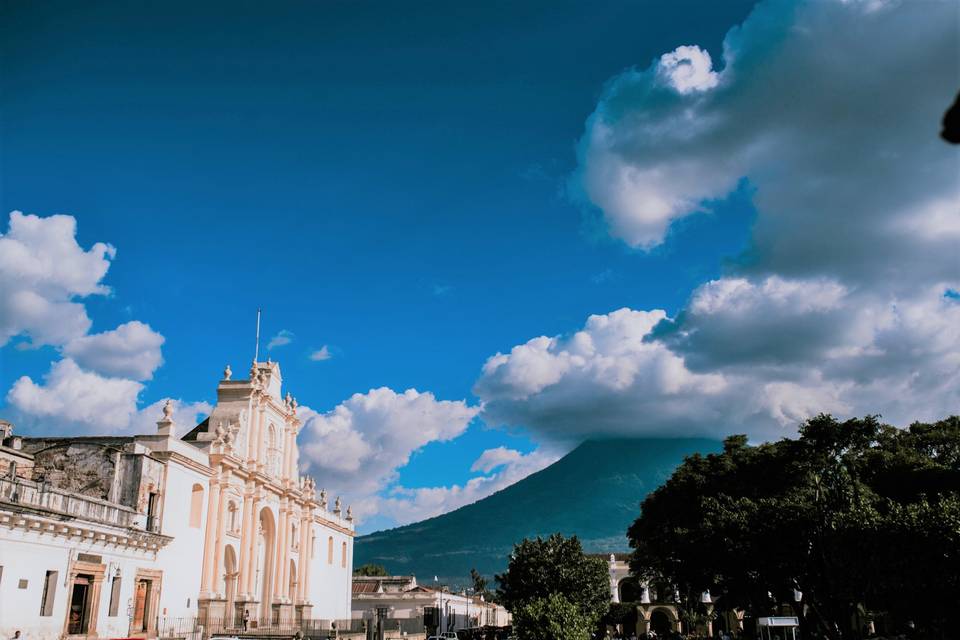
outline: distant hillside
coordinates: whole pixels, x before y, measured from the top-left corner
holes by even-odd
[[[589,552],[627,551],[626,528],[637,517],[641,500],[666,480],[687,454],[721,451],[722,442],[705,439],[634,439],[586,442],[552,465],[482,500],[446,514],[416,523],[359,537],[355,545],[355,566],[370,562],[382,564],[393,574],[415,574],[422,582],[436,575],[449,584],[468,585],[470,569],[474,567],[488,577],[503,570],[514,543],[524,538],[558,532],[578,535]]]

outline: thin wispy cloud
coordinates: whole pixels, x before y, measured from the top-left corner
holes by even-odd
[[[270,350],[279,347],[285,346],[291,343],[295,336],[290,330],[282,329],[268,341],[267,349]]]
[[[327,345],[321,346],[321,348],[310,353],[309,358],[312,361],[324,361],[332,359],[333,355],[330,351]]]

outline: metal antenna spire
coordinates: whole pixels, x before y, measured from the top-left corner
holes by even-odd
[[[255,363],[258,359],[259,349],[260,327],[261,313],[261,309],[262,308],[258,307],[257,312],[256,335],[256,341],[254,361]]]

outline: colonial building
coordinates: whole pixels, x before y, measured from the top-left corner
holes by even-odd
[[[634,610],[623,625],[622,631],[629,636],[632,632],[642,638],[652,633],[659,637],[666,637],[673,633],[685,633],[694,632],[707,637],[713,637],[718,630],[739,634],[744,631],[744,612],[740,610],[728,610],[722,607],[718,608],[709,591],[702,592],[696,605],[705,615],[698,628],[684,628],[691,626],[680,619],[680,597],[675,587],[667,584],[648,584],[639,580],[631,574],[627,554],[609,554],[608,562],[612,602],[633,605]]]
[[[19,628],[27,638],[42,640],[71,636],[98,637],[153,637],[166,634],[164,624],[193,629],[242,629],[245,617],[249,628],[320,619],[350,619],[352,562],[354,527],[349,508],[342,510],[339,498],[330,506],[324,491],[317,492],[313,479],[300,476],[296,438],[300,427],[295,400],[283,391],[279,364],[255,361],[246,380],[233,380],[229,366],[217,387],[217,403],[208,418],[181,437],[168,402],[154,434],[124,437],[23,438],[13,433],[13,425],[0,422],[0,630],[8,638]]]
[[[376,621],[378,610],[386,613],[387,631],[415,633],[424,633],[428,636],[436,634],[438,630],[451,632],[462,629],[489,626],[503,627],[510,624],[510,615],[503,606],[484,601],[483,597],[426,587],[418,584],[415,576],[381,576],[375,577],[353,576],[353,619],[371,622]]]

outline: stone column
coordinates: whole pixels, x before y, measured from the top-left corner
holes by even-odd
[[[248,486],[244,493],[243,502],[242,524],[240,545],[239,564],[238,568],[239,574],[237,582],[238,599],[243,600],[249,599],[249,593],[247,587],[247,579],[249,570],[248,565],[249,556],[251,552],[252,526],[252,489]]]
[[[288,424],[286,431],[285,463],[284,466],[284,476],[292,483],[294,478],[292,470],[294,439],[293,429],[292,425]]]
[[[264,434],[265,410],[262,400],[258,402],[257,415],[258,426],[257,431],[256,454],[255,458],[257,470],[262,470],[264,466]]]
[[[248,439],[247,446],[247,459],[248,465],[256,460],[258,437],[258,421],[259,417],[257,391],[252,390],[249,405]]]
[[[289,425],[285,422],[281,428],[280,445],[281,449],[277,475],[281,483],[284,484],[287,477],[286,468],[287,470],[287,457],[289,452],[289,448],[288,444],[289,440]]]
[[[298,572],[297,599],[298,603],[303,604],[307,599],[305,590],[306,578],[308,574],[310,554],[310,524],[307,514],[302,512],[300,519],[300,539]]]
[[[306,554],[302,553],[301,558],[303,587],[302,591],[303,595],[303,602],[308,603],[311,601],[310,584],[311,567],[313,562],[312,547],[308,546]],[[308,533],[307,544],[310,545],[313,538],[312,516],[308,515],[307,524]]]
[[[290,576],[291,529],[291,517],[293,514],[293,510],[292,506],[288,504],[288,514],[285,520],[285,541],[283,549],[283,556],[282,571],[283,581],[281,585],[281,593],[285,602],[290,600],[289,586]]]
[[[218,475],[216,471],[209,480],[206,528],[203,555],[203,565],[201,579],[201,594],[210,598],[212,591],[213,559],[216,531],[216,511],[220,502],[220,493],[221,493]]]
[[[278,519],[276,537],[277,542],[275,552],[273,591],[274,600],[279,600],[283,592],[281,589],[283,574],[283,567],[284,549],[288,541],[287,528],[287,509],[286,498],[281,500]]]
[[[247,560],[246,591],[251,600],[258,600],[259,594],[255,593],[256,589],[255,579],[257,568],[257,556],[256,549],[260,526],[258,512],[261,497],[258,490],[254,490],[252,502],[251,522]]]
[[[298,475],[298,446],[297,442],[298,430],[297,426],[291,426],[291,449],[290,472],[291,481],[296,482]]]
[[[225,469],[220,481],[221,485],[221,489],[219,493],[219,507],[217,519],[214,565],[211,588],[220,598],[224,595],[219,590],[220,578],[223,567],[224,541],[225,535],[224,531],[226,511],[226,493],[225,489],[228,487],[230,476],[230,471]]]

